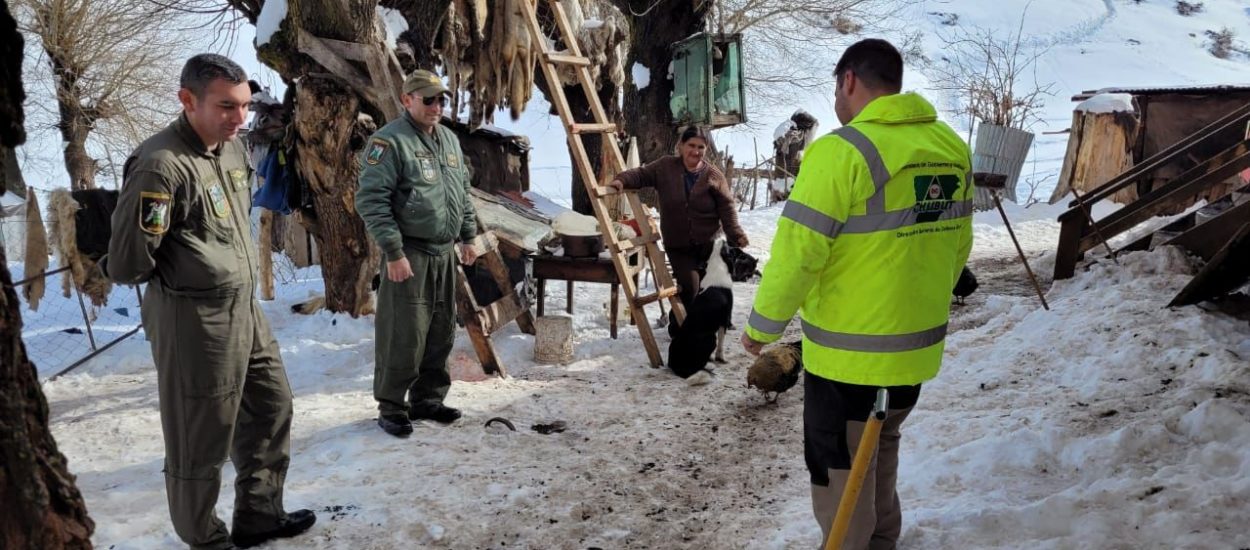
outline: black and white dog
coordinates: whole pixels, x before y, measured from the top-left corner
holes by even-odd
[[[730,327],[733,310],[732,282],[746,281],[755,274],[758,261],[739,248],[727,246],[723,238],[716,240],[707,262],[706,272],[701,279],[700,289],[687,311],[685,321],[678,327],[669,327],[673,338],[669,348],[668,363],[672,371],[693,385],[705,384],[711,381],[711,373],[705,368],[715,351],[715,362],[724,363],[723,344],[726,330]]]

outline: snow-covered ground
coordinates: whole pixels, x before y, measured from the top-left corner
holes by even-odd
[[[308,535],[271,548],[698,548],[813,548],[819,543],[802,456],[801,387],[770,404],[744,384],[748,358],[733,344],[714,384],[692,388],[666,371],[649,369],[636,332],[623,324],[618,341],[608,338],[607,288],[579,284],[574,315],[576,358],[569,365],[539,365],[532,360],[533,339],[510,328],[494,338],[510,377],[485,378],[462,331],[452,356],[453,386],[447,402],[465,410],[465,418],[450,426],[421,424],[407,441],[388,437],[374,425],[372,321],[322,313],[305,317],[288,311],[310,291],[308,282],[279,288],[278,301],[263,304],[280,342],[296,399],[287,506],[318,509],[320,520]],[[1121,256],[1119,265],[1104,261],[1050,286],[1059,207],[1006,205],[1015,231],[1048,292],[1050,312],[1039,306],[997,212],[977,213],[972,263],[982,278],[983,289],[955,310],[942,374],[926,386],[904,432],[899,488],[905,511],[902,548],[1250,548],[1250,329],[1244,321],[1194,308],[1164,307],[1195,270],[1184,256],[1170,249]],[[155,373],[141,332],[69,375],[46,383],[54,434],[83,490],[101,548],[150,549],[179,546],[167,517]],[[1169,0],[1054,0],[1032,3],[1025,35],[1050,49],[1039,65],[1038,80],[1058,83],[1037,131],[1065,129],[1071,117],[1070,94],[1103,86],[1243,82],[1248,59],[1217,60],[1204,50],[1204,30],[1228,26],[1250,37],[1250,1],[1207,1],[1205,13],[1187,18],[1176,15]],[[568,162],[560,125],[536,100],[519,122],[496,122],[534,140],[534,191],[567,205]],[[936,0],[913,4],[912,20],[930,35],[943,30],[936,12],[959,13],[961,23],[1015,29],[1024,1]],[[1036,196],[1049,197],[1067,137],[1040,134],[1024,176],[1042,181]],[[742,213],[755,255],[766,258],[781,204]],[[835,127],[827,92],[795,103],[820,118],[822,131]],[[744,327],[756,286],[736,285],[738,325]],[[739,158],[751,158],[750,133],[720,132]],[[232,508],[232,468],[227,464],[218,514],[228,519]],[[550,284],[547,306],[554,313],[564,306],[564,284]],[[568,431],[542,436],[530,425],[566,421]],[[790,108],[760,126],[761,146]],[[482,424],[496,415],[513,420],[519,431]],[[926,88],[919,67],[909,67],[909,87]],[[931,59],[941,54],[930,36],[924,44]]]

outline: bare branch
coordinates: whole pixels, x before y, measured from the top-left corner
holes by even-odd
[[[1045,97],[1053,95],[1054,83],[1039,82],[1036,77],[1036,62],[1046,51],[1045,47],[1027,46],[1023,41],[1023,26],[1028,7],[1026,6],[1015,32],[1002,38],[995,30],[977,27],[960,28],[942,38],[946,54],[928,70],[933,89],[946,92],[950,103],[948,111],[961,118],[969,118],[981,122],[1027,130],[1039,120]],[[1031,70],[1033,74],[1031,82],[1024,81]]]
[[[61,133],[66,166],[74,186],[93,186],[98,163],[91,155],[127,154],[137,143],[170,121],[177,111],[176,76],[181,62],[198,43],[188,37],[187,29],[200,28],[212,18],[187,6],[209,6],[209,2],[197,0],[174,7],[157,0],[13,0],[21,31],[27,35],[30,44],[42,50],[28,67],[26,81],[46,93],[31,93],[30,100],[39,121],[52,124]]]

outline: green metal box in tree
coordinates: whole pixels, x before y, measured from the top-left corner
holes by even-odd
[[[717,128],[746,122],[745,91],[742,70],[741,35],[699,33],[675,44],[672,65],[672,73],[674,88],[670,101],[670,107],[675,123],[679,125],[695,124]]]

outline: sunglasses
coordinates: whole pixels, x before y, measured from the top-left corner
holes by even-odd
[[[429,106],[436,102],[436,101],[440,103],[440,105],[445,106],[447,103],[448,97],[441,95],[430,97],[426,97],[422,98],[423,105]]]

